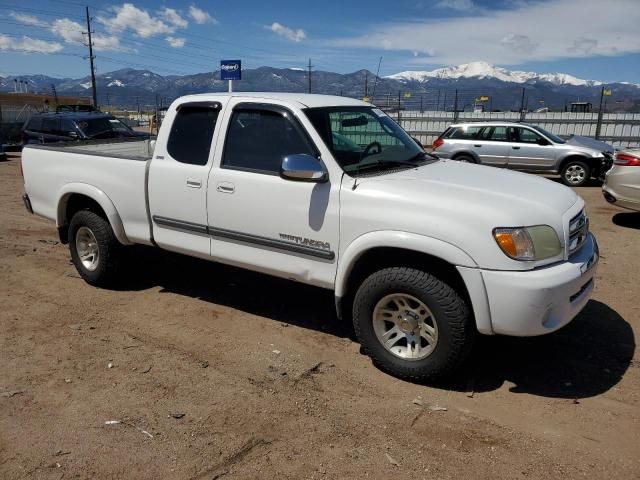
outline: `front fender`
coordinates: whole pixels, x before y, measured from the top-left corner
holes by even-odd
[[[442,240],[417,234],[399,231],[376,231],[364,234],[352,241],[341,253],[336,275],[335,290],[336,296],[341,297],[345,294],[347,280],[357,260],[365,253],[374,248],[383,247],[410,250],[427,254],[437,257],[455,266],[478,267],[475,262],[464,250]]]
[[[121,244],[128,245],[134,244],[127,237],[122,221],[111,199],[101,190],[93,185],[82,183],[70,183],[63,186],[58,193],[57,212],[57,216],[56,221],[59,228],[68,224],[71,219],[67,218],[66,211],[69,198],[74,194],[83,195],[97,202],[105,213],[117,239]]]
[[[470,298],[478,331],[484,334],[492,334],[490,314],[484,283],[478,266],[471,256],[458,247],[442,240],[417,234],[398,231],[375,231],[362,235],[349,244],[341,253],[336,277],[335,288],[336,306],[339,316],[341,309],[340,305],[342,297],[346,294],[347,281],[358,259],[369,250],[380,247],[388,247],[415,251],[436,257],[456,267],[462,278]]]

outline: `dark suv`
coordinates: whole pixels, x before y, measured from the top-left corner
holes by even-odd
[[[64,142],[80,140],[133,137],[149,138],[149,134],[135,131],[111,115],[99,112],[63,112],[61,113],[47,113],[33,115],[24,125],[22,131],[23,144],[38,143]]]

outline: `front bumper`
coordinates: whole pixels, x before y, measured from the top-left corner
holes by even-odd
[[[579,251],[567,261],[552,266],[539,268],[532,271],[497,271],[483,270],[482,275],[486,288],[493,333],[515,336],[531,336],[542,335],[557,330],[570,322],[586,306],[594,287],[594,277],[599,257],[598,247],[594,236],[589,232],[588,239]]]

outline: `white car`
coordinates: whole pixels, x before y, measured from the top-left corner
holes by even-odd
[[[621,207],[633,210],[640,211],[640,148],[636,148],[617,152],[613,167],[607,172],[603,188],[603,195],[608,202]]]
[[[431,157],[387,115],[369,104],[344,97],[277,93],[198,94],[177,99],[169,108],[153,150],[149,141],[103,141],[62,145],[26,145],[23,155],[26,208],[54,221],[80,275],[91,285],[106,286],[118,280],[119,254],[125,245],[144,244],[237,266],[333,290],[339,317],[351,317],[362,345],[378,366],[400,377],[429,380],[447,375],[464,361],[477,333],[525,336],[547,334],[569,323],[585,306],[593,289],[598,247],[589,229],[583,200],[570,189],[546,179]]]

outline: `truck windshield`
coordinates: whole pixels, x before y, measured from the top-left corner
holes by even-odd
[[[435,158],[429,157],[419,145],[394,121],[381,110],[371,107],[324,107],[305,109],[306,114],[343,170],[350,174],[373,170],[422,165],[426,161],[435,161]]]
[[[549,132],[543,128],[535,125],[531,125],[531,127],[544,135],[555,143],[560,144],[562,144],[567,143],[563,139]]]
[[[98,118],[84,119],[78,121],[78,125],[84,134],[89,138],[96,138],[100,137],[105,138],[119,136],[123,134],[128,134],[131,130],[124,124],[115,118],[103,117]]]

